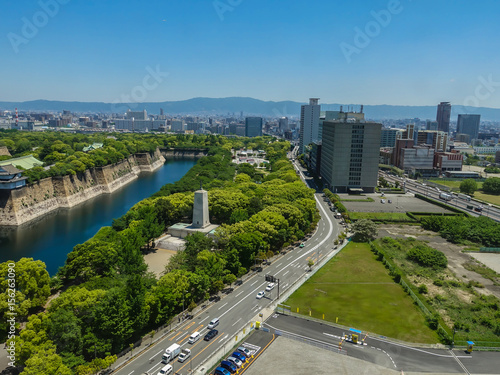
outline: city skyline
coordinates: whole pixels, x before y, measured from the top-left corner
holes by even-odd
[[[3,37],[0,42],[5,52],[0,62],[5,90],[0,97],[2,101],[54,100],[116,102],[156,102],[203,97],[220,97],[243,96],[275,101],[286,100],[304,101],[307,97],[321,97],[323,102],[405,105],[434,105],[444,100],[460,105],[500,108],[500,77],[495,75],[498,52],[488,35],[496,35],[498,28],[495,17],[500,5],[492,1],[484,1],[480,7],[467,3],[418,1],[358,1],[355,7],[347,1],[309,3],[297,0],[284,6],[258,0],[251,2],[219,0],[215,1],[149,2],[147,7],[137,1],[117,4],[92,1],[43,0],[38,2],[22,1],[6,4],[4,12],[9,15],[0,26]],[[459,53],[468,50],[475,53]]]

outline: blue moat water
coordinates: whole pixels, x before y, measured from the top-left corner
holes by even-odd
[[[113,219],[121,216],[127,212],[133,205],[157,192],[163,185],[177,181],[184,176],[191,167],[195,165],[196,160],[168,160],[163,167],[154,172],[144,172],[140,174],[139,178],[111,194],[102,195],[70,209],[61,209],[23,226],[13,229],[0,230],[0,262],[11,260],[17,261],[23,257],[28,257],[44,261],[51,276],[56,273],[59,267],[63,266],[69,252],[71,252],[74,246],[84,242],[93,236],[102,227],[111,225]]]

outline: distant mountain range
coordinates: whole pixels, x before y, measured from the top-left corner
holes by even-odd
[[[273,102],[243,97],[230,97],[226,98],[196,98],[180,101],[133,103],[123,103],[115,104],[99,102],[73,102],[40,100],[21,102],[0,102],[0,109],[13,111],[16,107],[21,111],[45,111],[60,112],[64,110],[80,113],[125,113],[127,109],[136,110],[146,110],[151,114],[159,114],[161,107],[166,115],[230,115],[234,114],[238,117],[242,111],[244,116],[255,115],[278,117],[282,116],[295,117],[300,116],[300,106],[305,103],[290,101]],[[435,106],[408,106],[386,105],[365,105],[364,110],[367,119],[377,120],[388,119],[408,119],[412,118],[429,119],[436,119],[437,102]],[[500,109],[483,107],[472,107],[456,106],[452,106],[452,121],[456,120],[458,114],[465,113],[481,114],[483,121],[500,121]],[[322,110],[339,110],[341,104],[321,104]],[[359,112],[360,105],[342,105],[345,112],[350,107]]]

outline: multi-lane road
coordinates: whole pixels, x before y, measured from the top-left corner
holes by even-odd
[[[314,195],[321,215],[316,232],[304,243],[304,247],[297,246],[292,250],[274,260],[271,265],[264,266],[263,272],[257,272],[219,301],[208,307],[174,331],[165,336],[128,363],[114,373],[120,375],[156,374],[162,367],[161,358],[166,348],[175,343],[191,350],[191,358],[182,364],[176,361],[170,362],[177,374],[188,374],[191,370],[204,363],[215,351],[226,343],[238,332],[253,319],[269,304],[278,297],[278,289],[280,294],[293,284],[309,270],[308,259],[313,259],[315,263],[333,251],[333,242],[338,236],[341,228],[319,192]],[[198,331],[204,335],[207,331],[207,326],[211,319],[220,317],[220,324],[216,328],[219,332],[215,338],[207,342],[202,339],[193,344],[187,342],[189,337],[193,332]],[[256,298],[257,293],[263,291],[268,283],[264,280],[266,273],[280,279],[279,285],[261,299]],[[314,189],[313,181],[304,176],[301,168],[295,165],[301,176]]]
[[[445,201],[439,198],[441,192],[432,186],[409,179],[405,179],[380,172],[378,173],[390,182],[399,182],[402,186],[404,183],[405,191],[413,193],[417,193],[442,202],[460,209],[474,216],[478,216],[482,215],[490,218],[496,221],[500,221],[500,209],[494,206],[483,203],[473,199],[469,202],[459,198],[455,193],[450,201]],[[479,213],[473,210],[481,205],[483,212]],[[472,209],[468,208],[472,205]]]

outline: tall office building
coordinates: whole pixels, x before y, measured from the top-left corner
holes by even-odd
[[[131,119],[133,118],[136,120],[147,120],[147,112],[146,110],[140,111],[132,111],[129,109],[126,114],[127,115],[127,119]]]
[[[432,130],[437,131],[438,129],[438,122],[436,121],[427,120],[426,123],[426,130]]]
[[[381,139],[380,146],[381,148],[388,147],[395,147],[397,139],[401,139],[403,134],[403,130],[399,129],[391,129],[385,128],[381,130]]]
[[[436,130],[443,131],[449,134],[449,130],[451,111],[451,104],[448,102],[442,102],[438,105],[437,112],[436,120],[438,123],[438,129]]]
[[[263,120],[261,117],[247,117],[245,120],[245,136],[248,137],[255,137],[262,136],[262,132]]]
[[[459,114],[457,124],[457,133],[462,134],[466,134],[470,136],[470,140],[478,139],[480,120],[480,114]]]
[[[283,132],[290,130],[289,128],[288,121],[288,117],[281,117],[279,120],[279,129],[282,133]]]
[[[324,121],[323,126],[323,133],[321,157],[321,175],[327,185],[335,192],[343,193],[344,192],[355,191],[374,192],[377,185],[380,144],[382,124],[370,122],[363,122],[352,120]]]
[[[311,98],[309,101],[309,105],[301,105],[300,128],[300,134],[299,153],[305,153],[305,147],[314,141],[320,140],[319,135],[319,129],[320,107],[318,98]]]

